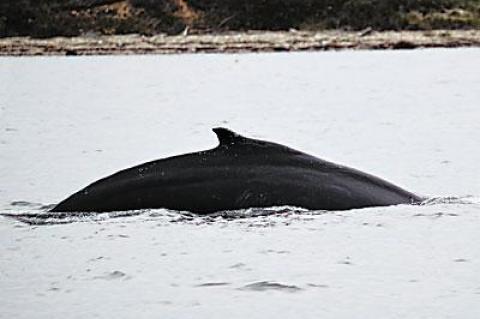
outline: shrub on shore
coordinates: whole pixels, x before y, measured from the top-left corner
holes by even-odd
[[[480,0],[474,0],[256,0],[189,0],[190,6],[203,12],[205,16],[205,27],[216,29],[241,30],[256,29],[283,30],[292,28],[301,29],[337,29],[358,30],[370,27],[377,30],[386,30],[450,28],[480,28]],[[459,19],[457,12],[465,13],[463,18]],[[417,13],[417,20],[412,19],[412,13]]]
[[[97,34],[116,34],[129,33],[152,34],[161,33],[176,34],[188,27],[199,32],[213,32],[249,30],[287,30],[292,28],[313,30],[332,29],[360,30],[368,27],[378,30],[393,30],[480,28],[480,0],[42,0],[2,0],[0,4],[0,36],[27,36],[39,37],[62,36],[73,36],[92,33]]]

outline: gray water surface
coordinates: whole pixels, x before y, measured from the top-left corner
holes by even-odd
[[[95,180],[130,166],[158,158],[215,147],[217,143],[211,127],[226,126],[244,135],[278,142],[317,156],[380,176],[409,190],[433,199],[421,206],[405,205],[338,212],[311,212],[286,208],[272,209],[272,214],[247,209],[244,218],[197,217],[164,210],[146,210],[124,215],[105,214],[68,220],[68,225],[53,219],[53,225],[37,226],[0,216],[0,318],[103,317],[226,318],[305,317],[339,318],[366,317],[401,318],[478,318],[480,314],[480,236],[478,230],[480,211],[480,49],[437,49],[431,50],[208,55],[0,58],[0,210],[12,214],[36,214]]]

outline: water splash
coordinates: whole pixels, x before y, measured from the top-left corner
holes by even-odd
[[[463,204],[467,205],[472,204],[480,204],[480,198],[476,197],[472,195],[467,195],[465,196],[461,196],[457,197],[455,196],[435,197],[431,197],[426,199],[419,204],[419,205],[423,206],[427,206],[445,204]]]
[[[81,212],[73,213],[53,212],[49,211],[53,205],[46,205],[39,203],[33,203],[25,201],[11,202],[8,212],[0,214],[0,216],[11,218],[29,225],[50,225],[67,224],[79,222],[124,222],[155,221],[165,224],[179,223],[196,225],[226,223],[234,221],[238,223],[246,223],[252,227],[267,227],[280,224],[287,225],[296,221],[308,221],[321,215],[329,214],[335,216],[342,216],[343,212],[337,211],[308,210],[296,207],[286,206],[221,211],[207,215],[199,215],[189,212],[164,209],[148,209],[99,213],[93,212]],[[416,205],[403,205],[413,207],[451,205],[475,205],[480,204],[480,198],[471,196],[456,197],[450,196],[448,197],[431,197]],[[377,206],[366,210],[378,209]]]
[[[52,212],[43,205],[39,204],[34,206],[28,205],[19,205],[22,209],[18,211],[18,207],[11,212],[0,214],[2,216],[9,218],[31,225],[51,225],[66,224],[80,222],[96,222],[113,221],[120,218],[122,222],[126,222],[128,218],[136,218],[135,221],[157,221],[167,223],[175,223],[192,224],[197,225],[232,221],[233,220],[248,220],[257,222],[257,226],[265,226],[268,224],[266,219],[278,217],[285,218],[302,215],[309,216],[323,214],[325,211],[310,211],[299,208],[286,206],[263,208],[255,208],[227,211],[222,211],[207,215],[199,215],[183,211],[177,211],[165,209],[150,209],[110,212],[99,213],[93,212],[79,212],[75,213],[67,212]]]
[[[113,218],[137,216],[143,213],[142,211],[108,212],[110,213],[81,212],[73,214],[72,213],[52,212],[45,210],[39,210],[37,211],[33,211],[17,213],[4,213],[0,215],[31,225],[50,225],[67,224],[77,222],[98,222],[108,220]]]

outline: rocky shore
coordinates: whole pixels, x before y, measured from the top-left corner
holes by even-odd
[[[333,31],[312,32],[292,30],[288,32],[273,32],[263,31],[237,32],[218,34],[176,35],[172,36],[166,35],[147,36],[137,35],[110,35],[67,37],[58,37],[43,39],[35,39],[28,37],[20,37],[0,38],[0,56],[63,55],[150,54],[199,53],[224,53],[288,51],[336,50],[347,49],[405,49],[443,47],[480,47],[480,30],[447,30],[425,31],[393,31],[379,32],[368,29],[357,32]]]

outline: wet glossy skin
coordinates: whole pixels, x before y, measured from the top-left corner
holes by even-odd
[[[374,206],[383,206],[419,202],[421,198],[390,183],[360,171],[325,161],[279,144],[246,138],[224,128],[214,128],[220,142],[219,146],[210,150],[167,158],[147,163],[124,170],[95,182],[61,202],[51,211],[70,212],[91,212],[120,211],[147,208],[165,208],[204,214],[225,210],[230,210],[254,207],[264,207],[288,205],[315,210],[342,210]]]

